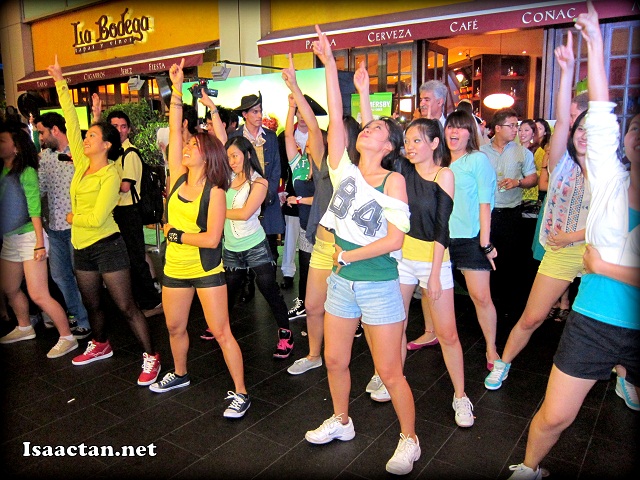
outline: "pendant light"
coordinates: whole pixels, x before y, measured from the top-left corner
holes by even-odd
[[[487,108],[498,110],[498,109],[507,108],[511,107],[515,101],[514,97],[505,93],[495,93],[489,95],[484,98],[483,103]],[[502,56],[502,34],[500,34],[500,56]]]

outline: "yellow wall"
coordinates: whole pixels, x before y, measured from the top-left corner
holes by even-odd
[[[169,2],[153,0],[131,0],[127,1],[116,1],[91,7],[32,23],[32,33],[35,69],[44,71],[52,62],[57,53],[61,66],[67,66],[89,63],[117,57],[122,57],[219,39],[218,0],[191,0],[187,2]],[[84,29],[92,29],[94,43],[98,33],[98,26],[94,23],[103,15],[109,16],[111,22],[118,22],[126,7],[129,11],[126,18],[147,16],[153,18],[153,30],[147,33],[146,39],[142,42],[91,52],[75,54],[74,46],[74,28],[71,24],[79,21],[84,22]]]
[[[318,24],[342,21],[357,18],[375,16],[452,4],[461,3],[469,0],[403,0],[399,2],[391,0],[370,0],[366,2],[357,2],[353,0],[336,0],[313,2],[301,2],[297,0],[271,0],[271,23],[273,31],[312,25],[311,20]]]

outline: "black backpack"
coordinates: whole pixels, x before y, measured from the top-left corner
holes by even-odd
[[[124,162],[127,155],[132,152],[137,153],[142,162],[142,173],[140,187],[137,189],[135,184],[131,185],[131,190],[133,203],[138,205],[138,209],[142,220],[143,225],[162,223],[164,211],[164,201],[165,181],[164,168],[151,166],[144,161],[141,153],[136,147],[129,147],[124,152],[122,158],[122,166],[124,170]]]

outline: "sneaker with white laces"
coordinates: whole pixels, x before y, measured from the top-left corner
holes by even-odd
[[[503,381],[507,379],[511,363],[506,363],[499,359],[494,361],[494,365],[492,370],[490,374],[486,377],[484,383],[485,387],[489,390],[495,390],[499,389],[502,385]]]
[[[145,386],[153,384],[156,380],[159,374],[161,368],[160,359],[160,354],[150,355],[144,351],[143,358],[142,371],[137,381],[138,385]]]
[[[224,411],[223,416],[227,418],[239,418],[243,417],[250,406],[251,405],[251,401],[248,394],[236,393],[228,391],[228,396],[224,399],[231,400],[228,406]]]
[[[539,466],[536,471],[530,468],[521,463],[517,465],[511,465],[508,469],[514,472],[509,478],[508,480],[541,480],[542,476],[542,470]]]
[[[174,389],[182,388],[190,385],[190,377],[186,374],[182,376],[177,376],[174,372],[166,373],[162,380],[159,382],[152,383],[149,388],[152,392],[159,393],[164,393]]]
[[[377,402],[387,402],[391,401],[391,398],[389,393],[385,385],[381,382],[381,384],[379,388],[374,391],[370,394],[371,399]]]
[[[306,356],[300,359],[295,361],[287,370],[287,372],[293,375],[299,375],[304,373],[312,369],[320,367],[323,363],[322,358],[319,356],[313,360],[309,360]]]
[[[309,442],[315,444],[325,444],[330,442],[335,439],[343,441],[348,441],[354,438],[355,434],[354,426],[351,418],[349,416],[347,425],[342,423],[342,413],[336,416],[335,414],[323,422],[319,427],[314,430],[307,431],[304,438]]]
[[[397,475],[404,475],[408,474],[412,471],[414,462],[415,462],[421,457],[421,451],[418,439],[414,440],[401,433],[398,445],[393,455],[386,465],[387,472]]]
[[[15,327],[11,332],[1,338],[0,339],[0,344],[8,344],[17,342],[25,340],[29,340],[35,338],[36,334],[34,328],[31,326],[25,330],[21,330],[19,327]]]
[[[278,329],[278,335],[279,339],[273,356],[275,358],[283,359],[288,357],[291,353],[294,347],[294,343],[291,330],[282,328]]]
[[[454,393],[452,405],[455,412],[455,421],[458,426],[463,427],[470,427],[474,425],[473,405],[467,396],[463,396],[462,398],[456,398]]]
[[[615,391],[618,396],[624,400],[627,407],[635,411],[640,411],[640,405],[635,387],[635,386],[630,383],[623,378],[619,376],[617,376]]]
[[[354,334],[354,338],[360,338],[364,333],[364,332],[361,321],[359,321],[357,328]]]
[[[72,364],[77,365],[84,365],[92,362],[109,358],[113,356],[113,351],[108,341],[104,342],[98,342],[90,339],[84,353],[76,357],[72,360]]]
[[[47,353],[47,357],[51,359],[60,357],[78,348],[78,343],[76,339],[68,340],[62,337],[60,337],[58,341],[54,347]]]
[[[306,317],[306,310],[304,305],[304,301],[298,298],[294,298],[294,304],[291,309],[288,310],[288,321],[294,320],[300,318]]]
[[[81,340],[91,336],[92,332],[93,331],[89,328],[79,327],[79,326],[74,329],[72,329],[72,333],[74,337],[78,340]]]
[[[379,376],[380,375],[374,374],[371,378],[365,389],[366,393],[371,393],[377,390],[383,383]]]

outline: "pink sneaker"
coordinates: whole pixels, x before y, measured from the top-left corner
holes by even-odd
[[[108,341],[102,343],[90,340],[84,353],[72,359],[72,364],[77,365],[84,365],[96,361],[105,359],[113,356],[113,351]]]
[[[159,374],[161,366],[160,363],[160,354],[150,355],[145,352],[143,355],[143,360],[142,371],[137,381],[138,385],[145,386],[150,385],[155,382]]]

